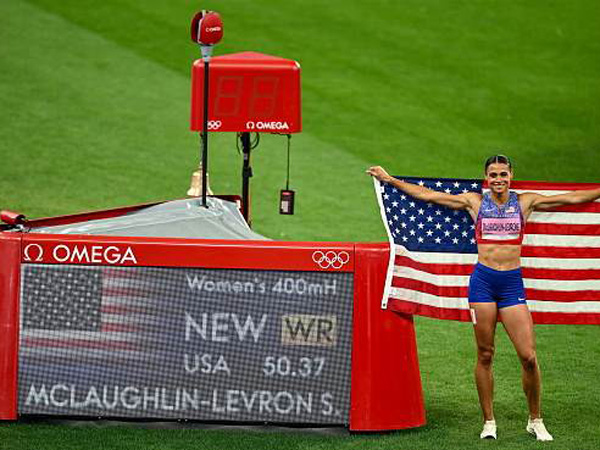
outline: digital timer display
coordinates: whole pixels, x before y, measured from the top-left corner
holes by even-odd
[[[276,109],[276,102],[280,96],[279,87],[280,78],[273,76],[263,76],[245,77],[241,75],[220,76],[217,81],[213,112],[215,117],[222,118],[238,117],[242,112],[242,101],[244,92],[248,92],[248,101],[247,112],[248,116],[259,119],[270,118],[274,113]]]
[[[301,131],[301,112],[300,67],[296,61],[250,52],[213,57],[209,66],[209,114],[208,131],[297,133]],[[191,130],[202,131],[203,126],[204,76],[204,60],[197,60],[192,68],[192,91]]]
[[[353,273],[148,267],[115,267],[61,264],[22,264],[21,327],[19,351],[19,411],[23,414],[43,414],[75,416],[178,419],[321,424],[345,424],[349,422],[353,309]]]

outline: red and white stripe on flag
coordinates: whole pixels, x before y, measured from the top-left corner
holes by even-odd
[[[533,212],[527,222],[522,250],[521,264],[527,295],[527,302],[535,323],[556,324],[600,324],[600,200],[591,203],[558,207],[551,210]],[[471,321],[468,304],[468,290],[469,278],[478,255],[469,253],[428,252],[410,251],[403,245],[395,243],[391,253],[390,273],[384,301],[389,309],[402,313],[423,315],[435,318],[467,321]],[[597,189],[600,184],[531,182],[527,181],[514,181],[510,188],[517,192],[535,192],[546,195],[554,195],[574,190]]]

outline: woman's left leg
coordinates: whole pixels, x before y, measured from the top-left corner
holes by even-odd
[[[535,419],[541,416],[540,406],[541,402],[541,377],[537,359],[535,336],[531,315],[527,306],[522,304],[501,308],[499,312],[504,328],[505,328],[515,348],[522,365],[522,385],[526,396],[531,419]]]

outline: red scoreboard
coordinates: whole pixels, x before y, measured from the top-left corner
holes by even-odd
[[[379,308],[390,254],[388,243],[254,241],[48,233],[43,227],[74,225],[142,212],[148,204],[111,210],[28,221],[26,233],[0,223],[0,422],[28,415],[155,420],[190,420],[214,422],[346,426],[355,431],[390,430],[417,427],[426,424],[412,317]]]
[[[301,102],[300,65],[296,61],[253,52],[244,52],[214,57],[210,60],[209,90],[209,114],[208,131],[247,132],[265,132],[289,134],[301,131]],[[201,132],[203,128],[204,74],[204,60],[196,60],[192,69],[191,130]]]

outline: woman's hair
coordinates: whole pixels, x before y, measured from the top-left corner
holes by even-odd
[[[510,160],[507,156],[499,154],[490,157],[486,160],[484,170],[485,174],[486,173],[489,166],[496,163],[505,164],[512,170],[512,164]]]

